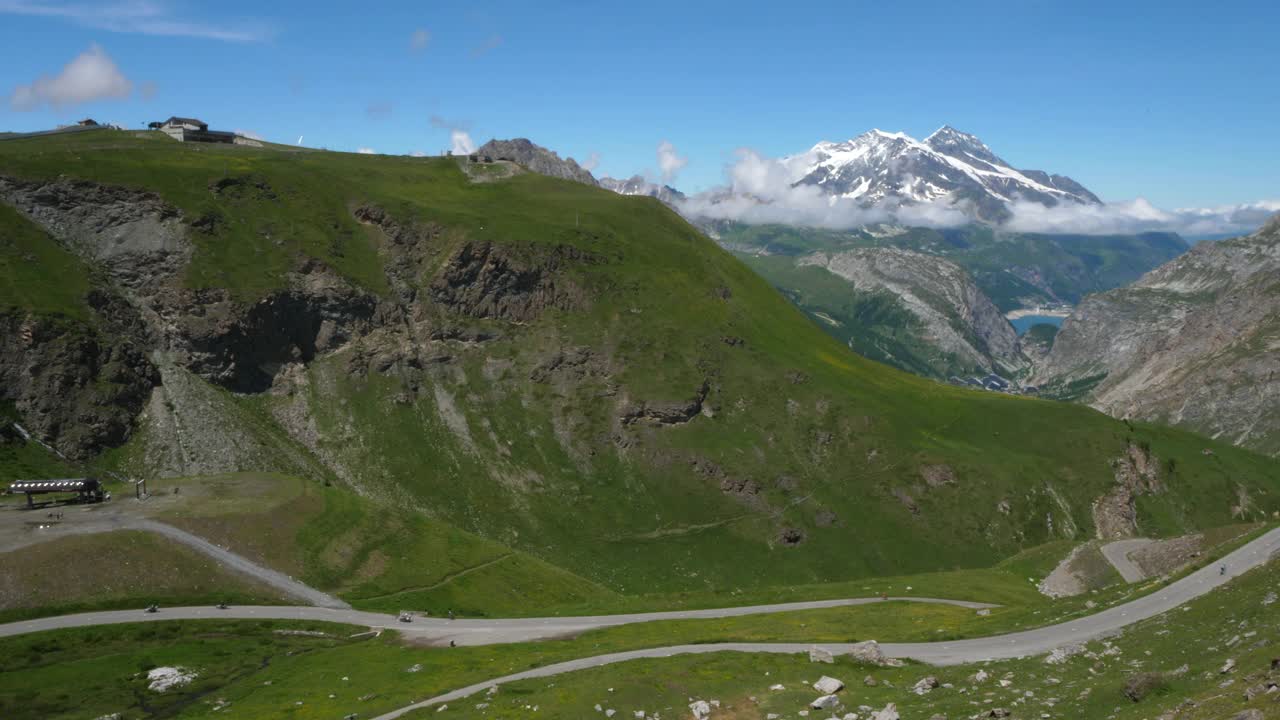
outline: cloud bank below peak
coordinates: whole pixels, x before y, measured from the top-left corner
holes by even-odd
[[[974,213],[965,200],[954,202],[944,197],[930,202],[899,202],[890,200],[870,205],[857,199],[830,195],[817,185],[797,184],[810,159],[805,154],[772,159],[748,148],[741,148],[725,170],[726,185],[691,196],[677,206],[682,213],[691,218],[736,221],[751,224],[788,224],[840,230],[887,222],[937,228],[955,227],[973,222]],[[1280,199],[1204,208],[1161,209],[1142,199],[1094,204],[1063,202],[1053,206],[1016,197],[1008,204],[1009,216],[996,226],[1007,231],[1064,234],[1127,234],[1162,231],[1191,236],[1245,234],[1254,231],[1280,210]]]

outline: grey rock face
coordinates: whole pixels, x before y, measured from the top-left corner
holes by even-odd
[[[104,268],[114,281],[133,291],[145,291],[158,282],[172,277],[190,258],[191,248],[181,213],[153,193],[62,178],[51,181],[25,180],[0,177],[0,200],[11,205],[58,240],[64,247],[88,261]]]
[[[1088,388],[1084,398],[1091,405],[1114,416],[1140,418],[1187,427],[1215,437],[1272,454],[1280,453],[1280,221],[1277,217],[1255,235],[1213,243],[1202,243],[1182,256],[1154,270],[1127,287],[1087,297],[1064,324],[1047,356],[1036,368],[1033,384]]]
[[[979,289],[965,270],[950,261],[937,257],[895,248],[862,248],[831,254],[819,253],[798,259],[798,264],[819,266],[848,281],[859,291],[887,291],[900,299],[909,311],[923,322],[928,343],[986,370],[1013,370],[1025,366],[1016,332],[991,300]]]
[[[584,169],[572,158],[562,158],[555,152],[535,144],[524,137],[508,140],[493,139],[478,148],[475,154],[490,157],[497,160],[507,160],[521,165],[535,173],[579,182],[596,187],[597,182],[590,172]]]

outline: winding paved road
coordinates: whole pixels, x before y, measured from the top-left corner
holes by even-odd
[[[413,637],[441,643],[490,644],[564,636],[598,628],[655,620],[720,618],[753,614],[855,605],[882,602],[878,597],[717,609],[584,617],[452,621],[432,618],[417,618],[411,623],[400,623],[391,615],[336,608],[273,606],[236,607],[225,610],[201,607],[164,609],[152,615],[137,610],[90,613],[46,618],[0,625],[0,637],[53,629],[145,621],[218,618],[318,620],[360,625],[378,629],[395,629]],[[1211,564],[1154,593],[1086,617],[1052,626],[992,637],[928,643],[887,643],[880,646],[889,657],[910,658],[938,666],[1044,654],[1058,648],[1113,634],[1127,626],[1168,611],[1217,588],[1238,575],[1263,564],[1280,553],[1280,528],[1276,528]],[[696,653],[741,652],[798,653],[813,647],[812,643],[717,643],[663,647],[607,654],[550,665],[496,678],[447,693],[374,718],[378,720],[391,720],[416,709],[462,698],[496,685],[523,679],[547,676],[637,659]],[[974,608],[993,607],[980,603],[924,598],[889,598],[896,601],[931,602]],[[850,644],[820,644],[837,655],[849,652]],[[1228,568],[1225,575],[1219,573],[1220,565]]]
[[[967,601],[914,597],[841,599],[710,609],[590,616],[513,619],[446,619],[415,616],[412,622],[402,623],[393,615],[342,608],[299,606],[235,606],[222,610],[210,606],[162,608],[157,613],[146,613],[141,610],[104,611],[42,618],[0,625],[0,637],[64,628],[153,621],[204,619],[277,619],[334,622],[398,631],[417,640],[440,645],[484,645],[521,642],[570,636],[591,630],[629,624],[667,620],[714,619],[749,615],[861,605],[892,601],[943,604],[973,609],[993,608],[997,605]]]
[[[885,643],[880,648],[889,657],[908,658],[936,665],[949,665],[1045,654],[1055,649],[1113,634],[1127,626],[1165,612],[1207,593],[1242,573],[1262,565],[1280,553],[1280,527],[1250,542],[1215,563],[1192,573],[1157,592],[1084,618],[1042,628],[986,638],[929,643]],[[814,646],[807,643],[717,643],[711,644],[674,646],[607,654],[545,666],[479,683],[431,698],[377,717],[373,720],[394,720],[414,710],[463,698],[493,686],[524,679],[548,676],[642,658],[653,658],[692,653],[737,652],[801,653]],[[836,655],[850,652],[850,644],[819,644]],[[1225,575],[1218,574],[1220,565],[1228,568]]]

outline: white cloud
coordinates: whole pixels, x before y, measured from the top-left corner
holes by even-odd
[[[431,38],[431,33],[425,29],[419,28],[412,33],[410,39],[410,50],[416,53],[424,51],[429,45]]]
[[[426,153],[420,150],[415,150],[410,153],[410,157],[420,158],[428,156]]]
[[[9,99],[10,106],[15,110],[24,111],[34,110],[46,104],[54,108],[60,108],[103,99],[126,99],[132,91],[133,83],[124,76],[116,65],[99,46],[94,45],[66,65],[59,74],[53,77],[42,76],[29,85],[20,85],[14,90]]]
[[[255,42],[268,39],[274,34],[270,28],[258,22],[243,23],[235,26],[180,18],[162,0],[117,0],[110,2],[69,2],[54,0],[0,0],[0,13],[60,19],[86,27],[113,32],[165,36],[202,38],[233,42]]]
[[[469,133],[469,123],[454,121],[439,115],[432,114],[429,119],[430,125],[437,129],[446,129],[450,131],[451,152],[455,154],[469,154],[475,151],[476,147]]]
[[[867,208],[852,200],[830,197],[813,185],[795,185],[796,164],[794,158],[772,159],[746,148],[737,150],[735,162],[727,168],[728,186],[690,197],[679,207],[686,215],[716,219],[726,219],[755,224],[774,223],[843,229],[892,220],[896,215],[900,221],[915,225],[954,226],[969,222],[960,208],[940,203]]]
[[[358,154],[364,154],[369,155],[376,154],[376,151],[374,149],[367,147],[360,147],[357,151]]]
[[[581,167],[589,172],[594,170],[599,165],[601,158],[600,153],[592,151],[584,162],[580,163]]]
[[[739,149],[734,162],[726,168],[727,185],[691,197],[679,207],[687,216],[740,221],[753,224],[776,223],[842,229],[889,221],[915,226],[952,227],[972,222],[964,204],[953,204],[941,199],[932,203],[902,204],[883,203],[870,208],[857,201],[829,196],[816,186],[795,184],[811,161],[807,153],[778,159],[768,158],[750,149]],[[1166,211],[1141,198],[1129,201],[1091,205],[1065,203],[1050,208],[1033,201],[1017,200],[1010,205],[1011,217],[1001,227],[1008,231],[1085,234],[1128,234],[1152,231],[1173,231],[1188,236],[1250,233],[1280,211],[1280,199],[1207,208],[1184,208]]]
[[[1250,203],[1203,208],[1160,209],[1142,197],[1135,200],[1094,205],[1063,204],[1053,207],[1045,207],[1035,202],[1017,201],[1011,206],[1013,217],[1003,225],[1007,229],[1026,232],[1100,234],[1123,234],[1153,231],[1171,231],[1186,235],[1245,234],[1257,229],[1271,216],[1280,211],[1280,200],[1266,200]]]
[[[688,163],[688,158],[679,156],[674,145],[669,140],[662,140],[657,147],[657,158],[663,181],[668,183],[673,181],[678,173]]]
[[[450,133],[453,154],[469,154],[475,151],[476,147],[469,133],[460,129],[453,129]]]

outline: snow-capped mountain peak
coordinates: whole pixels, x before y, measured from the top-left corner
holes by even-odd
[[[977,137],[945,125],[921,142],[904,133],[875,129],[844,142],[819,142],[809,152],[786,159],[797,185],[814,185],[833,198],[852,199],[867,205],[941,202],[958,205],[980,219],[1001,220],[1009,213],[1008,204],[1020,199],[1052,206],[1063,202],[1098,203],[1099,199],[1072,179],[1035,170],[1018,170],[999,157]]]

